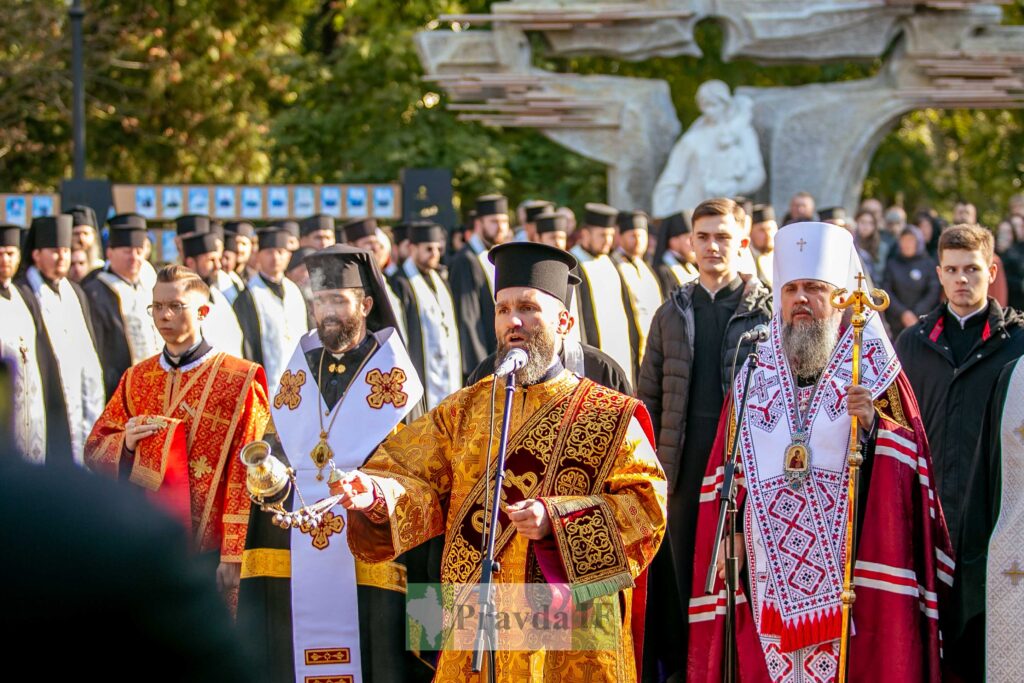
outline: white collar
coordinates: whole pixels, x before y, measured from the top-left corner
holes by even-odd
[[[986,299],[979,308],[962,317],[956,313],[947,302],[947,310],[959,323],[962,329],[964,329],[966,322],[971,318],[981,313],[987,309],[989,304],[988,300]]]

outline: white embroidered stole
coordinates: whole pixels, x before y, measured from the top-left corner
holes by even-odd
[[[253,298],[259,322],[264,369],[265,369],[270,393],[275,394],[287,360],[301,336],[306,333],[308,324],[305,302],[300,291],[296,285],[286,278],[282,278],[281,284],[283,288],[284,298],[278,298],[267,286],[259,274],[254,274],[247,285]]]
[[[14,433],[15,443],[23,457],[30,462],[41,464],[46,460],[46,416],[43,397],[43,392],[37,357],[35,324],[31,313],[18,288],[12,284],[8,288],[11,296],[10,300],[0,297],[0,319],[3,323],[0,327],[0,354],[10,359],[16,368],[13,398]]]
[[[30,267],[27,272],[27,279],[39,303],[44,325],[55,357],[65,401],[74,463],[82,464],[85,439],[104,408],[104,387],[102,370],[91,338],[79,298],[66,279],[62,279],[58,285],[59,295],[48,286],[37,269]]]
[[[119,308],[132,365],[159,353],[164,343],[157,330],[152,317],[146,309],[152,302],[152,288],[145,288],[141,283],[137,286],[132,286],[110,271],[103,271],[96,277],[113,292],[118,301]]]
[[[376,334],[382,345],[366,360],[339,403],[326,416],[316,377],[311,375],[305,354],[322,346],[315,329],[303,336],[292,354],[278,390],[272,396],[272,415],[280,441],[306,502],[313,503],[329,496],[326,468],[323,482],[316,479],[318,470],[310,455],[319,440],[319,421],[316,416],[319,411],[336,467],[346,472],[359,466],[422,398],[423,388],[405,348],[393,327]],[[345,535],[348,514],[339,506],[328,512],[317,530],[292,527],[290,536],[292,615],[295,675],[298,682],[318,677],[362,681],[358,603],[354,560]],[[344,661],[326,663],[315,655],[324,651],[347,651]],[[294,496],[294,511],[301,506],[298,496]]]

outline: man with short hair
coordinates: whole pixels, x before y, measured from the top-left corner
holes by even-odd
[[[90,299],[92,322],[104,377],[105,396],[112,396],[125,370],[139,362],[156,354],[161,346],[161,338],[147,309],[152,300],[152,289],[145,286],[140,277],[143,262],[144,244],[148,239],[146,220],[137,214],[121,214],[110,219],[108,245],[106,251],[107,265],[81,285]]]
[[[938,681],[942,679],[939,624],[953,567],[948,533],[933,490],[931,458],[913,393],[876,311],[867,309],[859,360],[860,382],[850,385],[855,357],[852,325],[843,326],[844,311],[831,305],[837,288],[854,291],[863,272],[850,233],[840,227],[822,223],[796,223],[779,230],[776,243],[774,311],[768,340],[757,344],[756,356],[737,370],[707,462],[701,491],[689,608],[689,677],[696,681],[722,681],[726,599],[725,562],[716,533],[724,464],[735,438],[742,473],[736,484],[737,519],[736,556],[744,574],[737,587],[734,629],[740,680],[804,681],[837,679],[841,637],[849,637],[847,681]],[[848,504],[848,466],[852,444],[864,456],[855,518]],[[845,631],[842,598],[848,558],[855,590],[851,631]],[[856,544],[852,558],[846,554],[847,522],[854,524]],[[711,595],[705,595],[705,571],[718,569]],[[736,431],[737,410],[745,402],[744,424]],[[750,383],[745,395],[747,364],[753,363]]]
[[[393,288],[402,304],[408,332],[407,347],[424,387],[427,410],[432,409],[448,396],[462,387],[464,377],[453,298],[447,283],[438,272],[446,238],[444,228],[427,220],[409,223],[410,256],[402,263],[401,270],[392,279]]]
[[[299,288],[284,275],[291,257],[292,234],[282,229],[270,228],[258,231],[259,247],[256,257],[258,272],[248,282],[245,290],[238,297],[233,306],[243,333],[243,351],[246,358],[262,365],[267,373],[268,386],[272,395],[276,394],[289,354],[299,339],[309,329],[306,304]]]
[[[558,345],[571,320],[564,304],[576,259],[566,252],[535,243],[511,243],[492,248],[497,296],[495,325],[502,359],[513,349],[525,350],[528,360],[516,373],[505,480],[498,516],[502,531],[495,539],[494,555],[501,568],[493,577],[497,583],[565,584],[577,605],[586,602],[600,608],[602,627],[615,629],[606,645],[559,652],[511,648],[494,653],[501,678],[553,681],[583,680],[583,672],[597,680],[631,682],[638,678],[634,649],[643,623],[642,606],[634,589],[661,540],[664,527],[664,478],[655,458],[647,413],[640,402],[579,377],[561,367]],[[490,501],[488,468],[498,443],[486,454],[493,391],[503,392],[505,381],[491,376],[453,395],[420,419],[386,440],[359,469],[353,470],[332,488],[349,511],[349,543],[357,560],[385,561],[440,534],[445,537],[441,576],[445,585],[479,582],[481,533]],[[466,681],[473,653],[454,648],[441,651],[435,681]]]
[[[770,288],[772,283],[772,266],[775,235],[778,230],[774,209],[770,204],[754,206],[751,215],[750,245],[756,268],[756,274],[763,283]]]
[[[896,349],[917,399],[935,462],[935,483],[956,550],[961,519],[967,512],[963,506],[965,492],[991,392],[1004,366],[1024,354],[1024,315],[1012,308],[1002,309],[995,300],[987,296],[988,287],[997,274],[993,259],[993,237],[989,231],[976,226],[956,225],[943,232],[939,240],[937,273],[947,300],[902,332],[896,342]]]
[[[224,274],[220,267],[221,244],[220,238],[213,232],[188,235],[182,239],[184,265],[198,275],[207,285],[210,291],[208,302],[209,310],[202,322],[202,335],[215,348],[226,352],[233,356],[242,357],[243,338],[242,331],[229,299],[217,286],[220,276]],[[231,235],[226,233],[225,240]]]
[[[692,245],[692,230],[689,217],[683,213],[676,213],[664,218],[661,222],[654,264],[661,283],[662,290],[667,297],[677,288],[696,279],[699,273]]]
[[[88,253],[82,249],[76,249],[72,248],[68,275],[68,279],[73,282],[81,284],[84,278],[88,275],[91,270]]]
[[[37,332],[35,320],[38,315],[36,300],[26,297],[12,281],[20,266],[22,229],[18,225],[0,225],[0,322],[0,366],[5,358],[14,370],[13,385],[7,403],[12,408],[13,424],[0,426],[0,433],[11,427],[14,447],[25,460],[35,463],[44,463],[46,459],[46,415],[37,346]]]
[[[67,280],[72,233],[72,217],[65,215],[33,218],[24,249],[32,260],[16,281],[23,298],[35,300],[34,313],[39,342],[38,348],[47,417],[47,463],[81,463],[85,439],[103,408],[104,394],[103,373],[96,349],[88,296],[78,285]]]
[[[614,243],[618,211],[609,205],[589,202],[585,207],[585,214],[581,231],[586,237],[569,252],[578,260],[581,282],[576,292],[577,314],[576,319],[580,321],[582,341],[597,347],[612,358],[627,372],[631,385],[635,385],[636,351],[628,333],[627,301],[628,297],[615,265],[609,257]]]
[[[409,565],[407,557],[372,565],[354,559],[346,537],[351,529],[341,508],[324,512],[319,533],[307,525],[278,526],[270,513],[252,507],[244,554],[239,605],[239,625],[260,660],[258,668],[274,683],[302,683],[316,678],[391,683],[429,680],[432,672],[406,648],[405,596],[408,582],[423,582],[420,564]],[[307,256],[316,327],[302,337],[292,350],[281,388],[272,398],[273,431],[265,439],[274,455],[294,470],[297,484],[279,503],[289,513],[329,495],[328,485],[338,477],[337,469],[357,466],[404,420],[421,414],[422,386],[396,330],[381,276],[371,252],[346,245],[335,245]],[[318,454],[330,448],[327,458]]]
[[[456,308],[461,346],[463,371],[468,374],[485,358],[494,351],[497,345],[494,330],[494,313],[493,266],[487,259],[487,251],[494,246],[506,242],[509,236],[508,200],[503,196],[495,194],[481,196],[476,200],[473,230],[465,245],[452,260],[449,267],[449,279]]]
[[[977,224],[977,210],[974,204],[964,199],[958,199],[955,203],[953,208],[952,221],[954,225],[959,224],[966,224],[970,225]]]
[[[813,195],[805,191],[799,191],[793,195],[790,201],[789,210],[784,219],[784,224],[805,221],[811,221],[815,219],[815,201]]]
[[[642,361],[649,328],[655,312],[663,300],[661,288],[656,274],[644,259],[648,242],[648,216],[642,211],[619,212],[616,220],[618,245],[610,256],[617,268],[627,295],[630,340],[637,353],[633,376],[638,377],[639,366]]]
[[[270,413],[263,368],[212,348],[203,337],[200,325],[209,308],[209,288],[195,273],[177,264],[159,270],[149,309],[164,342],[164,350],[127,370],[92,430],[85,447],[85,462],[91,470],[137,485],[193,534],[193,547],[200,553],[229,604],[236,598],[250,502],[245,490],[245,469],[238,456],[243,446],[262,437]]]
[[[658,622],[676,625],[666,631],[652,629],[650,648],[666,670],[684,671],[687,631],[685,598],[689,593],[698,505],[707,454],[711,447],[730,377],[730,367],[741,335],[771,317],[770,293],[757,277],[738,273],[739,252],[746,244],[735,201],[721,198],[704,201],[693,211],[693,238],[700,278],[679,286],[657,310],[650,328],[636,393],[651,412],[659,458],[665,470],[669,487],[667,540],[651,568],[652,588],[661,596],[651,612],[651,626]]]
[[[335,244],[335,222],[333,217],[325,214],[315,214],[299,221],[300,233],[300,247],[307,247],[315,250],[319,250]]]

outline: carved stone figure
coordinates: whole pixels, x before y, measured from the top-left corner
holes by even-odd
[[[732,96],[727,85],[720,80],[705,81],[697,90],[696,101],[702,114],[676,143],[654,189],[652,204],[653,215],[663,217],[682,210],[691,211],[703,200],[720,196],[731,197],[754,194],[765,183],[766,175],[757,135],[752,123],[751,102],[746,96]]]

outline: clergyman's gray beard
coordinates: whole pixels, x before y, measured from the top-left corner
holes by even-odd
[[[782,345],[792,371],[796,377],[807,378],[816,378],[823,371],[829,360],[838,339],[840,320],[837,316],[829,316],[824,319],[815,319],[809,322],[783,324],[782,333]]]
[[[346,321],[334,316],[329,316],[317,322],[317,331],[321,342],[328,351],[338,351],[349,346],[355,341],[360,329],[360,320],[353,317]],[[326,329],[326,323],[338,323],[337,327]]]
[[[522,346],[528,357],[527,363],[515,373],[517,383],[522,386],[534,384],[540,380],[551,366],[555,345],[555,337],[550,331],[542,328],[527,338]],[[504,359],[511,349],[504,340],[499,340],[498,351],[495,361],[496,368]]]

